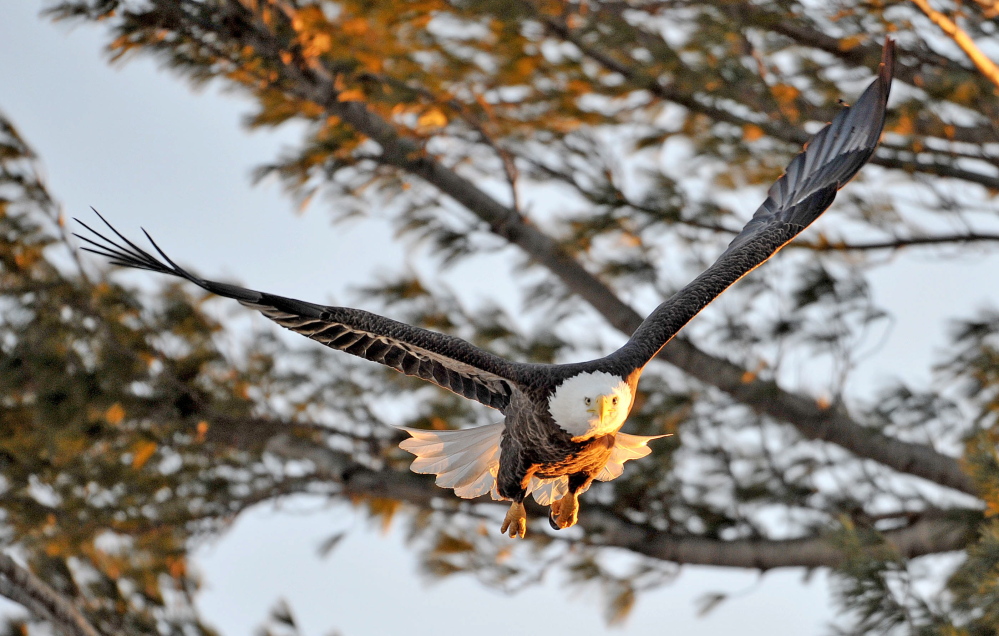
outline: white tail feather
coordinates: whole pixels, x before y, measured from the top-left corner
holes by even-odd
[[[461,430],[433,431],[420,429],[402,428],[412,436],[400,443],[400,448],[417,456],[410,469],[416,473],[437,475],[436,484],[440,487],[454,489],[457,496],[464,498],[475,498],[489,493],[494,500],[500,499],[495,481],[499,466],[499,445],[504,425],[500,423]]]
[[[532,494],[539,505],[547,506],[565,496],[568,492],[568,478],[565,476],[555,478],[541,479],[537,477],[532,477],[527,488],[527,493]]]
[[[416,473],[437,475],[436,484],[440,487],[454,489],[456,495],[463,498],[475,498],[488,493],[495,500],[500,500],[496,482],[499,466],[500,442],[504,426],[503,422],[461,430],[432,431],[421,429],[401,428],[412,436],[400,443],[400,448],[415,455],[411,470]],[[595,479],[608,481],[622,475],[624,462],[646,456],[652,451],[647,446],[648,442],[665,436],[638,436],[618,432],[608,462]],[[568,493],[568,480],[566,476],[544,479],[532,477],[526,490],[541,505],[548,506]]]

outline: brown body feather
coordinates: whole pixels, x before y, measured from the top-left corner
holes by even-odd
[[[586,486],[604,469],[614,445],[614,435],[607,435],[581,442],[573,442],[570,435],[559,427],[553,420],[547,408],[547,399],[541,402],[546,408],[538,409],[539,401],[531,399],[519,391],[515,391],[505,412],[506,420],[500,447],[501,451],[497,485],[501,496],[516,501],[523,501],[532,476],[544,479],[577,475],[573,482],[580,482],[576,489]]]

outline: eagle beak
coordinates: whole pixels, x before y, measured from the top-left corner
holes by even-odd
[[[613,407],[612,398],[605,396],[601,396],[597,399],[596,414],[601,425],[603,425],[604,421],[609,417]]]
[[[597,416],[598,421],[598,425],[601,429],[605,421],[611,417],[611,413],[615,406],[610,396],[598,396],[593,406],[587,410],[587,413]],[[572,442],[580,442],[588,438],[586,436],[572,437]]]

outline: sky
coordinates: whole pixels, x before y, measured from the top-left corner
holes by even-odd
[[[0,21],[0,106],[42,158],[50,190],[64,205],[67,215],[88,218],[93,205],[130,236],[144,226],[178,262],[195,265],[200,274],[315,302],[330,302],[348,295],[351,283],[368,283],[374,274],[419,266],[418,260],[394,243],[391,227],[378,218],[334,227],[320,204],[301,215],[275,183],[251,184],[251,171],[299,139],[294,127],[250,134],[240,125],[251,106],[247,99],[209,87],[196,92],[146,58],[110,68],[103,50],[104,32],[90,25],[71,28],[39,18],[37,3],[9,2]],[[419,574],[416,557],[406,547],[401,523],[384,532],[347,506],[300,498],[259,506],[240,516],[225,534],[197,548],[195,562],[205,584],[197,602],[205,618],[226,635],[252,634],[279,598],[287,600],[307,636],[386,634],[507,636],[513,632],[640,635],[669,633],[798,635],[823,633],[835,615],[826,574],[789,570],[761,574],[721,568],[685,567],[673,584],[641,595],[629,620],[620,628],[606,628],[597,592],[568,591],[558,574],[512,596],[490,589],[467,575],[432,581]],[[897,317],[877,356],[861,370],[860,381],[874,386],[898,374],[914,382],[929,382],[928,362],[942,347],[945,316],[969,312],[994,300],[985,282],[999,276],[997,259],[981,252],[952,264],[918,254],[902,253],[906,268],[885,268],[872,275],[876,298]],[[734,597],[700,618],[697,599],[717,591]],[[348,537],[326,558],[316,554],[321,541],[345,529]],[[146,273],[128,273],[129,280],[149,284]],[[263,319],[254,328],[269,328]]]

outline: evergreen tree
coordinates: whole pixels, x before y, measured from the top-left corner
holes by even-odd
[[[999,138],[999,73],[981,51],[997,45],[995,4],[982,0],[936,10],[924,1],[862,4],[538,1],[70,0],[48,6],[52,17],[91,22],[108,32],[112,59],[151,54],[194,84],[210,82],[241,91],[256,104],[253,128],[305,122],[302,144],[257,173],[278,176],[301,206],[322,196],[337,219],[389,209],[403,242],[429,244],[442,267],[500,249],[518,264],[524,315],[515,320],[492,305],[470,308],[459,296],[407,275],[369,287],[366,306],[410,323],[459,335],[503,356],[536,362],[583,360],[603,350],[602,328],[628,335],[643,318],[634,300],[659,301],[705,267],[744,223],[729,205],[735,195],[759,198],[813,131],[869,80],[886,34],[900,43],[895,90],[884,141],[868,167],[835,204],[836,219],[789,245],[779,277],[762,267],[725,294],[724,311],[702,316],[647,369],[629,431],[644,434],[674,433],[617,480],[592,488],[576,534],[533,532],[522,546],[479,529],[503,510],[486,502],[462,502],[410,471],[378,402],[413,396],[404,426],[461,427],[486,422],[486,410],[383,369],[315,348],[291,348],[267,337],[237,359],[223,356],[214,339],[222,327],[205,316],[193,289],[172,285],[151,301],[109,279],[94,282],[53,254],[69,246],[61,213],[39,178],[31,151],[6,120],[0,130],[0,413],[5,543],[27,555],[27,566],[102,633],[211,633],[190,605],[198,584],[184,567],[192,536],[220,532],[247,505],[300,492],[327,494],[388,518],[401,510],[429,571],[441,576],[470,571],[487,583],[520,586],[550,567],[606,589],[609,621],[623,620],[639,591],[668,580],[672,562],[764,569],[833,567],[837,594],[855,632],[993,633],[999,626],[999,460],[995,416],[999,387],[999,314],[955,316],[951,349],[938,361],[932,388],[889,383],[874,398],[851,391],[850,372],[870,346],[864,335],[887,319],[870,295],[867,276],[886,251],[994,242]],[[958,550],[966,554],[944,589],[921,596],[913,558]],[[61,620],[15,595],[17,577],[0,565],[0,592],[25,603],[39,619]],[[608,547],[640,555],[625,575],[602,567]],[[263,460],[265,450],[289,461],[307,459],[312,472],[287,471]],[[789,370],[807,359],[822,387],[799,382]],[[295,629],[289,610],[277,608],[274,622]]]

